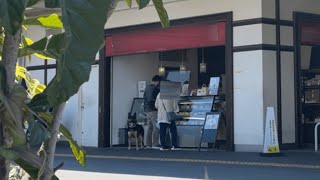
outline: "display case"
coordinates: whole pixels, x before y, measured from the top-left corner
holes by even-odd
[[[320,118],[320,69],[318,70],[306,70],[302,71],[302,108],[304,116],[304,120],[307,122],[313,122],[318,121],[316,120]]]
[[[203,126],[205,118],[206,113],[211,112],[213,107],[213,103],[216,96],[190,96],[188,97],[181,97],[179,101],[178,102],[179,110],[178,114],[180,115],[181,119],[175,122],[179,126]]]
[[[178,143],[180,147],[198,147],[201,137],[201,130],[203,127],[205,120],[206,113],[214,111],[221,111],[221,106],[224,102],[223,96],[189,96],[187,97],[181,97],[178,102],[179,110],[178,114],[181,116],[180,120],[176,121],[178,133]],[[208,147],[208,144],[202,146],[204,147]]]
[[[313,143],[314,141],[314,127],[317,122],[320,122],[320,69],[314,69],[312,70],[303,70],[301,73],[302,88],[301,86],[302,94],[302,107],[303,131],[303,141],[306,143]]]

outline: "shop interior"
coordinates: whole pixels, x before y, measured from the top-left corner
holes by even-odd
[[[217,148],[223,149],[226,142],[226,120],[224,114],[226,110],[225,94],[226,90],[226,79],[225,75],[226,71],[225,50],[225,46],[216,46],[212,47],[187,49],[140,54],[118,56],[112,57],[112,112],[111,116],[112,124],[112,146],[126,146],[127,142],[126,124],[128,112],[132,114],[136,113],[139,124],[144,125],[145,135],[147,130],[146,121],[143,105],[143,94],[145,86],[149,84],[154,75],[159,74],[165,80],[170,72],[190,72],[189,81],[183,83],[188,85],[178,100],[179,114],[183,118],[176,122],[178,131],[178,143],[180,147],[190,148],[194,148],[198,147],[205,118],[207,112],[217,111],[222,112],[222,119],[219,123],[219,129],[215,146]],[[209,87],[211,77],[219,77],[219,87],[217,96],[209,95]],[[208,142],[201,147],[209,147],[214,146]]]
[[[314,144],[314,128],[316,123],[320,122],[320,40],[319,36],[320,28],[320,22],[308,22],[301,24],[300,60],[300,70],[301,80],[300,84],[301,88],[301,113],[302,117],[301,124],[301,135],[302,133],[301,142],[304,144]],[[317,32],[319,33],[312,33]]]

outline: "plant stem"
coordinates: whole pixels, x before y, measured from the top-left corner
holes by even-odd
[[[46,159],[46,163],[51,170],[53,170],[54,158],[55,151],[56,147],[56,143],[58,138],[60,124],[62,117],[63,113],[66,103],[63,103],[53,110],[53,114],[54,118],[52,122],[49,126],[51,133],[52,131],[52,136],[48,140],[44,142],[40,149],[40,151],[42,150],[46,152],[44,153],[41,154],[47,156]],[[50,180],[51,178],[50,174],[43,173],[40,178],[42,180]]]

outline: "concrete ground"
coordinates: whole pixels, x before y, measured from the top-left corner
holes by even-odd
[[[91,178],[95,180],[114,179],[140,179],[138,180],[151,179],[160,180],[164,179],[173,180],[196,179],[216,179],[220,180],[247,179],[275,180],[279,179],[301,180],[305,179],[312,180],[320,180],[320,153],[316,153],[311,151],[288,151],[284,152],[284,156],[278,157],[262,157],[257,153],[241,153],[237,152],[211,151],[199,152],[195,150],[167,151],[163,152],[158,150],[140,150],[138,151],[121,148],[110,148],[106,149],[86,148],[87,156],[87,167],[82,168],[72,156],[69,149],[64,147],[57,147],[56,164],[62,161],[66,164],[56,174],[62,179],[75,179],[79,180]]]

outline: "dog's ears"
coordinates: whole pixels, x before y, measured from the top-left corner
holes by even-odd
[[[136,113],[134,113],[133,117],[136,118]]]
[[[131,117],[131,112],[129,112],[128,115],[128,119],[132,118]]]

